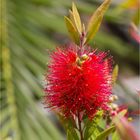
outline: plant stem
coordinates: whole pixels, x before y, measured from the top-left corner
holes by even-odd
[[[80,140],[84,140],[83,135],[82,127],[81,126],[80,113],[78,111],[78,123],[80,135]]]
[[[80,37],[80,47],[81,53],[80,56],[82,54],[84,50],[84,46],[85,34],[83,31]]]

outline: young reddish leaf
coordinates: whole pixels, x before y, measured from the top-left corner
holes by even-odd
[[[127,111],[127,109],[123,109],[123,110],[119,112],[117,116],[120,117],[124,117],[126,115]]]
[[[103,16],[109,5],[111,0],[105,0],[100,6],[94,13],[90,19],[88,24],[87,31],[87,35],[86,44],[88,42],[94,37],[100,26],[101,22],[103,18]]]
[[[64,19],[69,33],[71,37],[76,44],[80,44],[79,43],[80,38],[79,40],[79,34],[76,29],[72,22],[69,18],[65,16]]]
[[[75,24],[77,29],[80,35],[82,32],[82,26],[80,16],[77,9],[75,4],[73,2],[72,5],[72,12]]]
[[[117,115],[113,118],[113,121],[116,126],[117,131],[121,138],[121,139],[126,140],[139,140],[139,137],[134,130],[134,129],[124,117],[121,117]]]
[[[112,84],[114,85],[116,81],[118,76],[118,72],[119,68],[118,65],[115,65],[115,66],[112,73]]]
[[[129,32],[132,38],[139,43],[140,43],[140,36],[137,26],[132,22],[130,25]],[[138,20],[139,20],[139,19],[138,18]]]

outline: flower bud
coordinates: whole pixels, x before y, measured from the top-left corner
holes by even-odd
[[[129,123],[130,122],[133,120],[130,116],[128,119]]]
[[[111,106],[113,110],[117,110],[118,109],[118,105],[113,103],[112,102]]]
[[[118,100],[118,96],[117,95],[113,95],[114,101]]]
[[[117,100],[118,100],[118,96],[117,95],[113,95],[109,97],[109,102],[111,103]]]
[[[89,58],[88,55],[85,54],[81,56],[81,60],[84,61],[82,60],[87,60]]]
[[[110,96],[109,98],[109,102],[112,103],[114,100],[113,96]]]
[[[110,115],[111,113],[111,116],[113,116],[117,115],[117,112],[115,111],[111,111]]]

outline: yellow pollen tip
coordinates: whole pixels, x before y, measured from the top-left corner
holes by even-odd
[[[80,66],[89,58],[88,55],[85,54],[80,57],[77,57],[76,62],[78,66]]]
[[[84,61],[88,59],[89,58],[88,55],[85,54],[81,56],[81,60],[83,61],[84,59]]]

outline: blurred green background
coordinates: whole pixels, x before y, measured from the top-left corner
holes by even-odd
[[[72,1],[70,0],[1,0],[0,9],[1,7],[1,17],[2,21],[0,24],[1,33],[0,37],[1,45],[1,69],[0,73],[1,77],[0,110],[0,139],[5,140],[64,140],[65,134],[57,118],[51,111],[44,109],[45,105],[42,104],[42,98],[44,94],[43,89],[43,85],[44,75],[46,71],[46,66],[49,61],[49,55],[48,51],[51,51],[61,44],[67,44],[70,40],[64,23],[63,16],[68,14],[68,10],[70,9]],[[139,25],[139,13],[138,0],[128,0],[124,1],[112,0],[112,3],[109,9],[106,13],[101,28],[91,43],[91,46],[100,50],[110,50],[111,55],[114,57],[114,64],[119,64],[119,76],[118,81],[113,90],[113,92],[119,96],[119,104],[127,105],[131,115],[134,119],[133,123],[135,128],[138,129],[138,116],[137,118],[139,97],[137,91],[140,90],[140,81],[138,77],[139,71],[139,47],[140,39],[138,35],[137,28]],[[92,14],[102,1],[98,0],[77,0],[75,2],[80,12],[80,13],[85,24]]]

